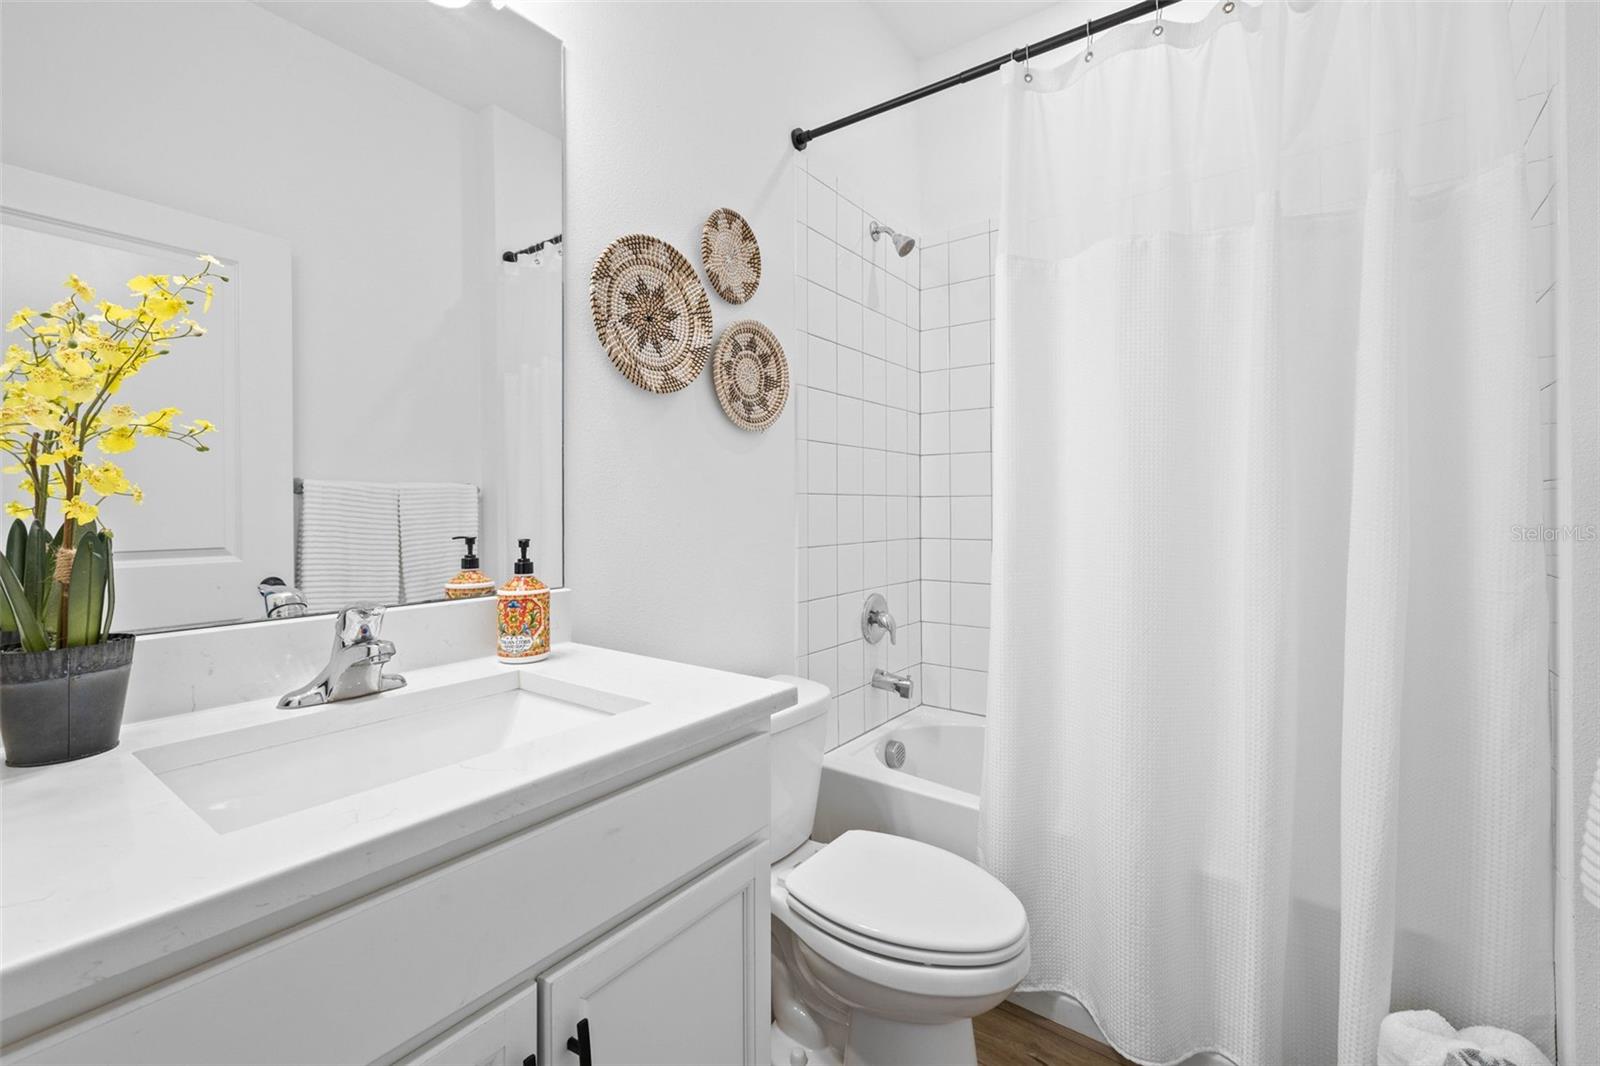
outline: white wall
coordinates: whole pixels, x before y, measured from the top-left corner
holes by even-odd
[[[566,582],[581,592],[577,630],[585,641],[761,675],[792,669],[795,635],[795,454],[792,409],[764,434],[736,430],[720,411],[707,374],[680,393],[661,397],[639,390],[614,370],[595,337],[590,318],[587,279],[593,262],[612,239],[630,232],[651,233],[671,242],[697,264],[700,225],[713,208],[730,206],[748,217],[762,246],[763,280],[752,300],[736,308],[711,297],[718,330],[741,317],[761,319],[790,351],[802,343],[794,318],[795,285],[791,127],[816,124],[903,89],[914,77],[913,65],[868,8],[858,3],[551,3],[517,0],[515,6],[567,44],[568,277],[565,326]],[[856,181],[878,202],[913,204],[914,134],[911,116],[900,114],[826,138],[809,149],[813,159]]]
[[[473,404],[442,404],[438,389],[417,389],[417,380],[446,383],[482,344],[486,302],[463,280],[472,254],[465,162],[476,138],[472,113],[251,4],[5,4],[3,124],[4,161],[250,228],[289,241],[293,252],[295,474],[313,477],[480,481],[482,442]],[[59,42],[71,39],[70,76],[63,66]],[[107,290],[123,279],[92,279]]]

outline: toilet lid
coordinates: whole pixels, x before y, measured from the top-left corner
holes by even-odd
[[[885,944],[946,954],[1015,954],[1027,931],[1026,914],[1018,898],[993,876],[962,857],[920,841],[858,829],[846,833],[803,862],[786,877],[786,889],[791,899],[832,925]]]

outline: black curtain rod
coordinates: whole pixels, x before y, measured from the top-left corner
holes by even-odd
[[[1143,0],[1141,2],[1101,18],[1088,21],[1083,25],[1018,49],[897,97],[809,130],[797,127],[791,131],[790,139],[794,149],[803,151],[809,142],[817,138],[983,76],[996,73],[1008,62],[1022,62],[1032,56],[1053,50],[1176,4],[1181,0]]]
[[[561,234],[537,242],[523,249],[502,252],[502,260],[506,262],[515,263],[520,256],[533,254],[543,250],[547,246],[561,245],[563,239]],[[1169,3],[1176,0],[1168,0]]]

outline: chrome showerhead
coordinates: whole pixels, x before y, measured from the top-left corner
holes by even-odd
[[[889,237],[898,256],[905,257],[912,251],[916,243],[914,238],[901,234],[873,220],[870,227],[869,232],[872,240],[876,242],[881,234]]]

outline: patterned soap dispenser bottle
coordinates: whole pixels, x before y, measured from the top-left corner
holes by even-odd
[[[549,655],[551,648],[550,623],[550,594],[547,586],[533,575],[533,563],[528,557],[529,539],[518,539],[520,558],[515,562],[513,576],[497,589],[498,625],[497,656],[502,663],[518,665],[540,661]]]
[[[480,568],[480,561],[475,551],[476,536],[458,536],[451,539],[464,541],[466,550],[461,559],[461,570],[444,585],[445,598],[452,600],[494,595],[496,585]]]

